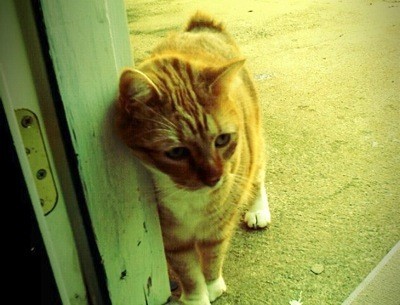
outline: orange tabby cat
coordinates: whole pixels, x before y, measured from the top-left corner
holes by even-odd
[[[152,172],[158,201],[158,207],[167,261],[179,278],[182,289],[180,304],[206,305],[218,298],[226,289],[222,273],[223,262],[231,238],[240,216],[247,210],[244,219],[250,228],[264,228],[271,221],[264,181],[264,157],[260,107],[256,90],[237,46],[222,24],[205,14],[198,11],[190,20],[185,30],[168,37],[155,48],[151,56],[135,69],[127,69],[121,74],[117,107],[117,124],[120,135],[133,152]]]

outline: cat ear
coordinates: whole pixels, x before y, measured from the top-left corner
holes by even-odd
[[[151,79],[147,75],[142,72],[138,70],[132,69],[128,69],[123,71],[120,77],[119,84],[119,88],[120,102],[125,103],[124,108],[127,109],[129,105],[136,102],[140,102],[145,103],[156,96],[160,97],[161,95],[160,91]]]
[[[245,59],[239,59],[231,62],[220,67],[216,68],[206,71],[206,77],[210,83],[210,88],[213,92],[218,94],[222,92],[228,88],[233,78],[237,75],[239,71],[245,63]]]

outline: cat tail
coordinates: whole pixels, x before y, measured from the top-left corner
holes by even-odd
[[[215,20],[209,15],[206,13],[201,11],[197,11],[191,18],[188,23],[185,29],[186,32],[208,30],[220,32],[224,32],[225,28],[222,22],[219,22]]]

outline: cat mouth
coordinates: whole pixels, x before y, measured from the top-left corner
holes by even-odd
[[[191,191],[204,190],[209,190],[210,192],[214,191],[218,189],[222,186],[223,182],[223,178],[222,177],[213,181],[209,181],[203,182],[205,181],[199,181],[192,183],[183,183],[185,184],[176,183],[179,188]]]

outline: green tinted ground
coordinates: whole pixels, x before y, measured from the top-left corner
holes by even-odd
[[[239,226],[226,261],[225,276],[229,292],[213,304],[252,305],[288,305],[290,300],[297,299],[301,291],[304,305],[341,304],[360,282],[395,244],[400,237],[400,1],[184,1],[139,1],[127,0],[127,11],[135,60],[139,62],[168,31],[180,29],[192,12],[198,8],[205,10],[224,20],[241,47],[256,80],[264,110],[266,138],[268,149],[267,185],[274,222],[268,231],[250,232]],[[317,275],[309,269],[316,264],[323,264],[324,271]]]

